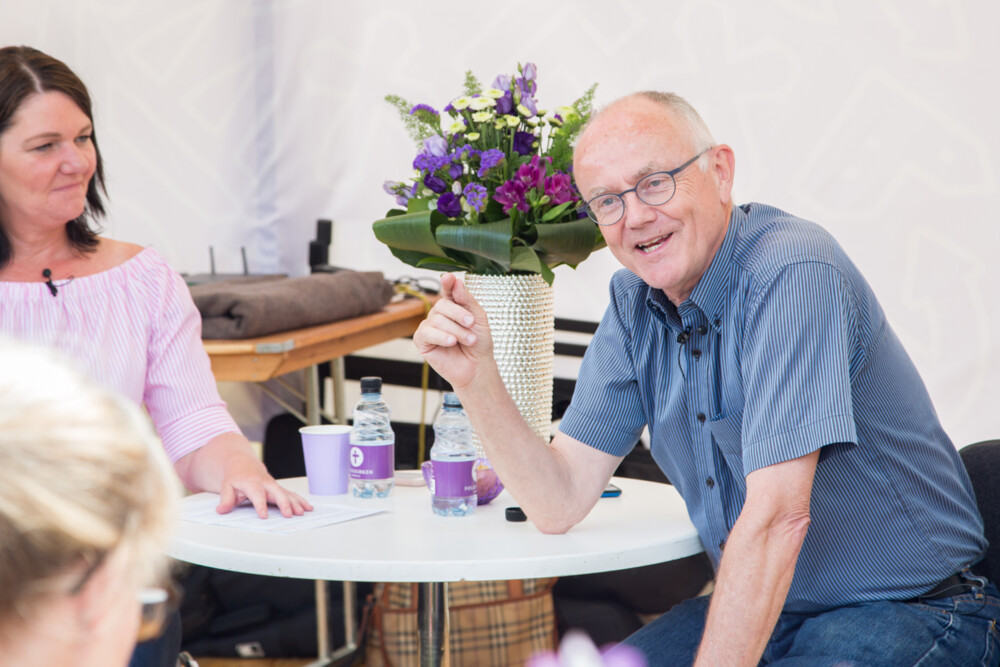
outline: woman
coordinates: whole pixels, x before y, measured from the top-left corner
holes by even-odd
[[[0,463],[0,664],[29,666],[70,665],[126,665],[140,630],[140,589],[165,579],[166,561],[163,552],[174,521],[179,490],[163,451],[138,407],[87,381],[53,361],[51,354],[0,340]],[[163,606],[165,596],[153,597],[143,611]]]
[[[64,350],[92,378],[146,406],[173,466],[188,490],[220,492],[219,512],[226,512],[248,499],[262,518],[267,516],[267,503],[275,504],[284,516],[300,515],[312,507],[301,497],[280,487],[257,459],[219,397],[200,338],[200,318],[184,282],[154,250],[98,236],[91,225],[103,212],[104,178],[88,93],[80,79],[63,63],[30,47],[0,48],[0,333]]]

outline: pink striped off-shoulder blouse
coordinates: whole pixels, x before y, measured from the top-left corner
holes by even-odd
[[[146,407],[171,461],[175,461],[222,433],[240,431],[220,398],[201,339],[201,319],[184,281],[154,249],[146,248],[125,263],[101,273],[57,283],[59,293],[53,297],[45,283],[0,282],[0,334],[62,351],[91,378]]]

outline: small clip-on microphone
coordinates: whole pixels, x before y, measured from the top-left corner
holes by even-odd
[[[45,283],[50,291],[53,297],[57,296],[58,291],[57,287],[53,282],[51,277],[52,273],[50,269],[44,268],[42,274],[46,279]]]

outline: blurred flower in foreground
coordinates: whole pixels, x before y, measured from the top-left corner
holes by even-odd
[[[647,663],[643,655],[636,648],[618,644],[600,651],[586,634],[578,630],[570,630],[563,638],[557,653],[550,652],[538,654],[528,660],[525,667],[647,667]]]

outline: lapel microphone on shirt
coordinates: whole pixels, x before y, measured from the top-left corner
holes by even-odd
[[[53,282],[51,277],[52,273],[49,268],[45,268],[42,273],[43,277],[47,279],[45,283],[50,291],[53,297],[57,296],[58,291],[57,287]]]
[[[691,326],[687,326],[684,331],[679,334],[676,339],[679,344],[684,345],[689,339],[691,335]]]

